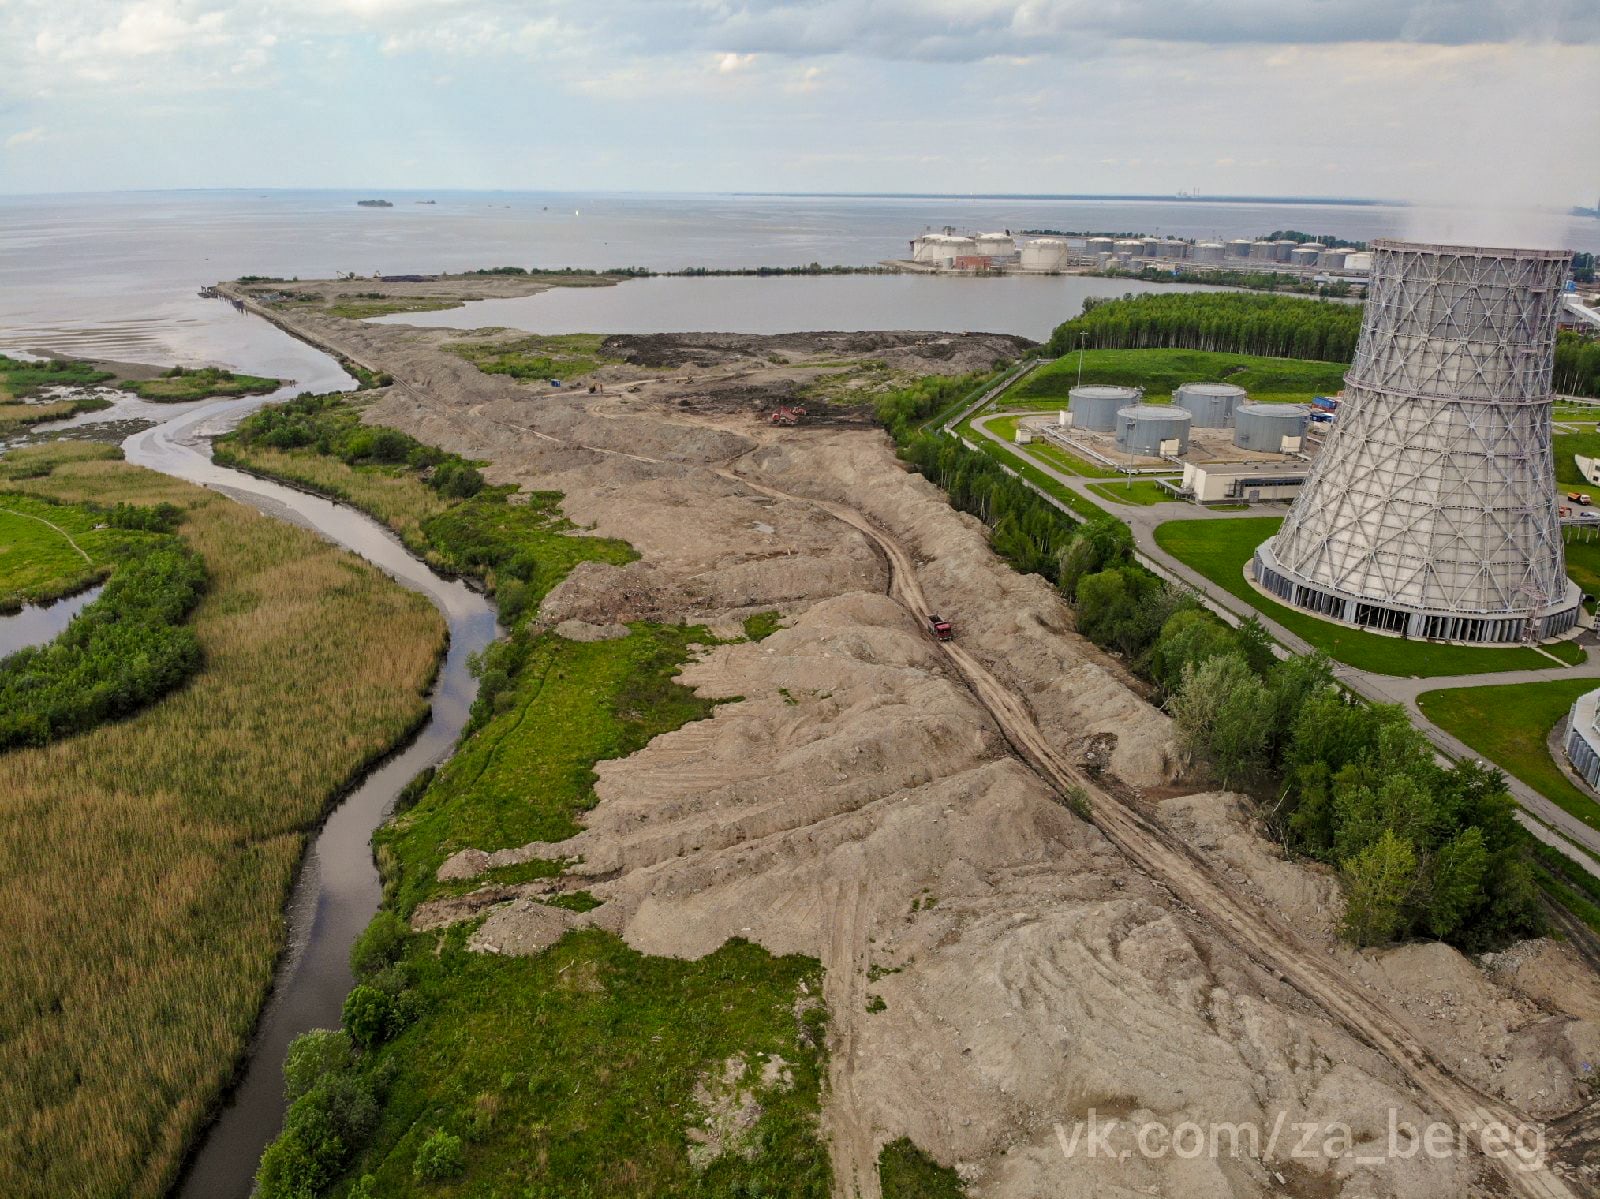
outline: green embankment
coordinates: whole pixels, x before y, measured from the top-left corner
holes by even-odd
[[[558,494],[517,497],[469,481],[444,493],[435,486],[451,457],[392,432],[358,425],[356,407],[339,397],[244,426],[226,451],[253,470],[283,467],[391,520],[410,513],[409,531],[433,559],[488,578],[511,633],[479,662],[480,690],[464,741],[445,767],[418,777],[376,840],[386,906],[356,952],[361,982],[345,1004],[346,1037],[325,1054],[315,1040],[301,1042],[295,1059],[316,1059],[296,1079],[287,1129],[262,1160],[260,1199],[311,1196],[514,1195],[548,1199],[619,1194],[826,1199],[832,1175],[818,1128],[826,1021],[818,963],[733,941],[695,963],[650,957],[595,929],[577,930],[534,957],[499,956],[467,949],[477,918],[437,931],[412,934],[404,920],[425,900],[462,895],[477,886],[559,878],[567,863],[539,859],[464,882],[439,883],[438,865],[461,848],[501,849],[571,837],[594,802],[595,762],[637,751],[653,737],[709,714],[712,706],[675,681],[702,630],[640,624],[618,641],[574,642],[532,629],[528,618],[539,601],[579,560],[626,561],[633,552],[622,543],[578,535],[560,516]],[[597,905],[586,891],[568,888],[542,901],[581,913]],[[752,639],[774,631],[777,613],[746,622]],[[755,1119],[728,1115],[759,1103]]]
[[[282,385],[279,379],[235,373],[216,367],[194,368],[175,367],[156,379],[124,381],[116,386],[148,401],[167,403],[188,402],[211,398],[223,398],[272,393]]]
[[[1404,640],[1337,625],[1279,603],[1256,590],[1244,577],[1244,568],[1259,545],[1277,531],[1281,517],[1242,517],[1225,519],[1170,521],[1155,528],[1155,540],[1164,550],[1337,660],[1374,673],[1428,677],[1555,667],[1550,658],[1531,648],[1481,648]],[[1573,646],[1561,651],[1572,656]]]
[[[79,591],[103,577],[109,569],[111,552],[123,538],[117,530],[96,527],[101,518],[91,509],[73,505],[50,504],[41,498],[0,490],[0,613],[16,610],[21,604],[45,602]],[[4,463],[0,460],[0,486],[4,486]]]
[[[884,1144],[879,1156],[878,1166],[883,1199],[964,1199],[967,1192],[955,1170],[939,1165],[927,1154],[906,1137]]]
[[[1600,829],[1600,803],[1570,782],[1553,760],[1547,746],[1547,736],[1568,711],[1576,697],[1596,687],[1595,679],[1573,679],[1546,682],[1433,690],[1419,695],[1418,706],[1430,720],[1506,771],[1583,821]]]
[[[1253,401],[1309,403],[1316,395],[1333,395],[1342,389],[1346,365],[1331,362],[1176,349],[1103,349],[1084,352],[1082,382],[1144,387],[1144,402],[1167,402],[1178,385],[1189,382],[1226,382],[1245,388]],[[1068,351],[1064,356],[1032,372],[1000,398],[999,407],[1015,403],[1059,406],[1079,380],[1079,355]]]
[[[564,335],[535,335],[488,342],[477,341],[449,343],[444,348],[476,366],[485,373],[500,374],[522,381],[567,380],[589,374],[603,365],[617,360],[601,353],[604,336],[593,334],[568,334]]]

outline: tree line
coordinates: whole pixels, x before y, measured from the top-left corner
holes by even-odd
[[[1081,334],[1087,334],[1087,348],[1141,349],[1172,348],[1344,362],[1352,361],[1363,315],[1360,306],[1307,299],[1231,293],[1160,293],[1128,296],[1113,300],[1086,299],[1082,314],[1056,327],[1047,344],[1047,354],[1059,357],[1078,348]]]
[[[1359,703],[1337,685],[1329,661],[1320,654],[1277,659],[1269,635],[1254,617],[1233,629],[1203,605],[1195,592],[1160,578],[1137,561],[1130,527],[1108,514],[1082,523],[1051,505],[989,455],[970,449],[958,439],[917,431],[913,418],[937,408],[940,385],[882,400],[879,414],[897,434],[902,458],[946,492],[953,506],[985,521],[994,550],[1016,568],[1049,578],[1073,608],[1079,633],[1122,658],[1156,686],[1186,752],[1224,785],[1256,796],[1267,830],[1292,851],[1337,868],[1348,900],[1342,933],[1353,943],[1371,946],[1409,937],[1434,937],[1473,952],[1543,930],[1539,893],[1527,861],[1528,845],[1502,774],[1473,763],[1437,766],[1431,747],[1398,706]]]
[[[1178,282],[1242,288],[1258,291],[1281,293],[1287,292],[1341,298],[1351,294],[1351,286],[1345,279],[1322,283],[1308,277],[1285,272],[1259,271],[1221,267],[1172,267],[1145,266],[1136,272],[1112,266],[1095,273],[1107,278],[1130,278],[1153,282]]]
[[[1555,352],[1554,387],[1559,393],[1600,399],[1600,341],[1594,337],[1570,331],[1563,331],[1558,334]]]

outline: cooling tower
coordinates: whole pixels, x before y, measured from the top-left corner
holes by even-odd
[[[1360,337],[1337,422],[1277,536],[1257,549],[1253,566],[1257,583],[1285,601],[1336,621],[1424,638],[1471,642],[1509,642],[1564,633],[1576,623],[1581,593],[1566,577],[1556,502],[1551,437],[1553,351],[1560,294],[1569,255],[1565,252],[1491,249],[1380,241],[1374,245],[1371,280]]]

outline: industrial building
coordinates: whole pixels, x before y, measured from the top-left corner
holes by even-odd
[[[1309,464],[1304,461],[1289,463],[1254,462],[1208,463],[1185,462],[1180,484],[1168,486],[1179,497],[1203,504],[1232,502],[1239,503],[1294,499],[1298,495],[1309,473]]]
[[[1600,688],[1582,694],[1574,702],[1569,713],[1565,744],[1566,753],[1573,768],[1592,788],[1600,788]]]
[[[1073,428],[1101,432],[1114,432],[1117,426],[1117,414],[1123,409],[1139,405],[1143,392],[1137,388],[1108,385],[1080,385],[1069,390],[1068,411]]]
[[[1194,428],[1221,428],[1233,425],[1235,407],[1247,399],[1246,391],[1235,384],[1196,382],[1182,384],[1175,390],[1173,398],[1176,405],[1190,413]]]
[[[1187,452],[1192,418],[1188,412],[1169,405],[1136,404],[1119,410],[1116,415],[1115,446],[1124,454],[1149,457],[1175,457]]]
[[[1480,248],[1381,241],[1374,245],[1371,283],[1358,345],[1339,414],[1310,476],[1276,536],[1258,548],[1252,565],[1257,584],[1284,601],[1335,621],[1420,638],[1468,642],[1510,642],[1566,634],[1578,621],[1580,590],[1567,579],[1555,496],[1551,410],[1556,316],[1569,255],[1563,252]]]

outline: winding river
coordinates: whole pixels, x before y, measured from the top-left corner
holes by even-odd
[[[232,426],[256,407],[305,390],[328,391],[348,388],[349,381],[332,360],[316,353],[313,376],[275,394],[158,411],[160,423],[128,438],[123,445],[127,461],[216,490],[273,516],[305,527],[367,559],[402,585],[427,596],[447,619],[450,646],[431,695],[431,715],[416,738],[369,773],[331,812],[310,845],[286,912],[287,946],[236,1085],[216,1119],[201,1136],[173,1193],[181,1199],[247,1199],[261,1152],[281,1128],[284,1112],[282,1065],[289,1042],[307,1029],[339,1026],[343,1001],[354,981],[348,962],[350,947],[378,908],[382,892],[369,840],[410,778],[449,755],[465,723],[477,685],[467,667],[468,656],[491,642],[498,632],[494,609],[485,597],[458,581],[443,580],[410,554],[390,532],[356,510],[218,465],[211,460],[209,437]]]

